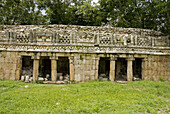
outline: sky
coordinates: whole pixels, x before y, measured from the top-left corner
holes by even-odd
[[[93,2],[97,3],[99,1],[97,0],[93,0]]]

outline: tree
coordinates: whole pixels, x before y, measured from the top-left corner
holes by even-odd
[[[45,23],[45,20],[43,18],[42,12],[37,9],[36,11],[36,5],[34,0],[21,0],[23,1],[19,0],[2,0],[0,3],[0,24],[10,24],[8,25],[15,24],[41,24]]]
[[[0,0],[0,24],[64,24],[85,25],[106,26],[106,25],[118,27],[128,27],[137,28],[152,29],[161,31],[166,34],[170,34],[169,32],[170,24],[170,18],[169,14],[170,10],[168,6],[170,5],[170,0],[99,0],[98,4],[92,4],[92,0]],[[45,14],[41,13],[45,10]]]
[[[159,30],[165,33],[165,34],[169,34],[169,26],[170,22],[168,4],[170,4],[170,2],[167,0],[101,0],[99,1],[100,5],[100,11],[103,16],[102,22],[106,24],[107,25],[108,24],[112,26],[121,27],[128,27],[139,28],[150,29]]]

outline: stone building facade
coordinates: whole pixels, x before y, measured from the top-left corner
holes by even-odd
[[[170,40],[168,36],[165,36],[161,33],[156,31],[143,29],[127,28],[100,27],[92,26],[59,25],[40,25],[23,25],[13,26],[7,25],[9,26],[0,26],[0,80],[23,80],[22,78],[25,76],[29,77],[29,81],[35,81],[41,79],[54,81],[61,80],[81,82],[98,79],[116,81],[120,80],[129,81],[141,79],[144,80],[154,80],[156,81],[162,79],[170,81]]]

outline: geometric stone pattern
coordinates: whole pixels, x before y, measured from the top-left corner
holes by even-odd
[[[32,57],[38,63],[38,59],[40,56],[55,57],[68,57],[69,59],[70,74],[72,79],[79,82],[82,82],[90,80],[98,79],[99,61],[101,57],[105,57],[110,58],[114,56],[116,58],[125,58],[128,62],[128,66],[130,70],[129,76],[133,75],[131,69],[132,71],[132,60],[128,59],[130,55],[135,61],[135,57],[142,59],[142,78],[145,80],[160,80],[160,78],[164,78],[165,80],[170,81],[170,41],[169,37],[163,35],[159,32],[154,31],[150,30],[129,28],[99,27],[96,27],[68,25],[59,25],[37,26],[32,25],[28,26],[3,26],[3,29],[0,33],[0,79],[5,80],[19,80],[21,75],[22,65],[22,57],[27,56]],[[115,64],[117,59],[112,59],[111,64],[112,70],[115,69]],[[114,76],[113,71],[109,72]],[[128,80],[132,80],[131,76]],[[114,78],[112,76],[112,81]],[[37,69],[38,72],[38,66]]]

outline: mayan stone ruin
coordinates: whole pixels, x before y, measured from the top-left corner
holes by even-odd
[[[170,81],[170,38],[157,31],[149,30],[145,29],[127,28],[102,27],[92,26],[61,25],[60,25],[0,25],[0,80],[20,80],[28,82],[45,81],[51,81],[55,82],[60,81],[67,82],[71,81],[80,82],[85,82],[89,80],[94,80],[99,79],[99,80],[122,81],[149,80],[159,81],[161,79],[168,81]]]

